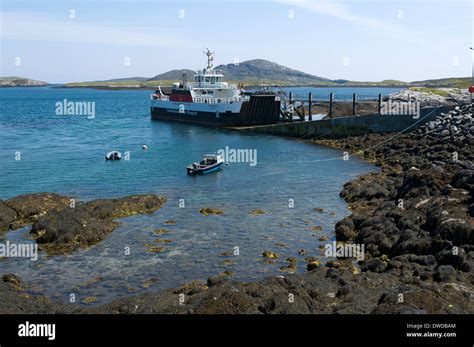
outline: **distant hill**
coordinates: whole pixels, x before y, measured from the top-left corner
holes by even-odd
[[[288,84],[312,84],[330,82],[332,80],[322,77],[316,76],[289,68],[267,60],[259,59],[254,59],[237,64],[220,65],[215,68],[221,70],[227,79],[240,81],[253,80],[272,81],[270,80],[284,81]]]
[[[413,86],[437,87],[448,87],[461,88],[465,88],[473,84],[471,77],[462,77],[460,78],[449,78],[435,79],[420,81],[414,81],[410,83]]]
[[[94,82],[122,82],[139,81],[144,81],[148,80],[148,77],[130,77],[126,78],[120,78],[104,80],[96,81]]]
[[[369,81],[352,81],[344,79],[337,79],[333,80],[286,67],[270,61],[262,59],[254,59],[235,64],[225,64],[214,67],[223,72],[226,81],[233,83],[242,83],[246,86],[259,86],[268,85],[291,86],[309,86],[374,87],[400,87],[404,88],[413,87],[449,87],[464,88],[470,85],[472,79],[468,78],[451,78],[435,79],[423,81],[407,82],[397,80]],[[153,89],[160,85],[163,86],[171,86],[173,82],[181,81],[183,77],[183,73],[186,74],[188,81],[194,81],[195,70],[189,69],[174,69],[154,76],[150,78],[144,77],[136,77],[112,79],[104,81],[80,82],[67,83],[65,87],[90,87],[113,88],[140,88]]]
[[[10,77],[0,77],[0,87],[6,87],[27,86],[45,86],[49,84],[46,82],[35,80],[30,79],[21,77],[16,77],[12,76]]]
[[[415,87],[440,88],[448,87],[465,89],[472,83],[471,77],[457,77],[408,82],[396,80],[370,81],[352,81],[344,79],[331,80],[323,77],[312,75],[298,70],[292,69],[264,59],[254,59],[235,64],[224,64],[215,67],[223,72],[226,81],[233,83],[242,83],[246,86],[278,85],[283,86],[316,86],[364,87],[400,87],[404,88]],[[189,69],[175,69],[157,75],[153,77],[136,77],[118,78],[99,81],[77,82],[66,83],[63,87],[73,87],[117,89],[134,89],[139,88],[154,89],[160,86],[171,86],[173,82],[181,81],[185,72],[188,81],[193,81],[196,71]],[[46,86],[50,83],[19,77],[0,77],[0,87],[29,86]]]
[[[261,59],[255,59],[236,64],[219,65],[214,68],[220,70],[224,75],[226,80],[244,82],[250,82],[253,84],[266,84],[274,82],[283,82],[287,85],[302,85],[322,83],[327,83],[332,81],[328,79],[316,76],[292,69],[286,67],[270,61]],[[182,80],[183,73],[186,73],[188,81],[193,81],[196,71],[188,69],[182,69],[178,70],[172,70],[152,77],[147,81],[172,80]]]
[[[182,80],[183,74],[184,72],[187,76],[187,80],[189,81],[193,81],[194,80],[194,76],[196,72],[194,70],[186,69],[182,69],[178,70],[173,70],[160,74],[157,75],[151,78],[147,79],[149,81],[156,81],[169,80],[178,81]]]
[[[357,81],[339,80],[335,80],[334,82],[338,81],[337,83],[342,86],[353,86],[355,87],[359,86],[372,87],[403,87],[410,86],[410,84],[411,83],[397,80],[386,80],[374,82],[372,81]]]

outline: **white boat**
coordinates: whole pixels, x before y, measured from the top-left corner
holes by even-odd
[[[193,163],[187,167],[187,171],[188,175],[205,174],[213,172],[221,169],[222,164],[224,164],[224,160],[221,155],[213,154],[205,154],[203,158],[200,163]]]
[[[120,160],[122,156],[122,154],[120,152],[116,151],[110,151],[112,152],[108,152],[105,157],[106,160]]]

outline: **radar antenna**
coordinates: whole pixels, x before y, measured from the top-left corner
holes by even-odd
[[[204,53],[207,57],[207,69],[210,70],[213,68],[213,64],[214,56],[215,52],[211,52],[209,48],[208,47]]]

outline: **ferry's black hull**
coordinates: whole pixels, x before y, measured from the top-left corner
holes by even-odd
[[[192,114],[171,112],[167,109],[155,107],[151,107],[151,118],[154,120],[158,120],[178,122],[191,123],[204,125],[209,126],[231,126],[236,125],[234,121],[236,117],[236,113],[228,115],[220,113],[218,118],[215,112],[206,112],[196,111],[192,112]]]
[[[255,125],[274,124],[279,122],[280,101],[275,100],[275,96],[265,95],[260,95],[256,96],[252,95],[249,101],[243,103],[239,113],[231,112],[222,113],[198,111],[187,111],[183,114],[171,109],[151,106],[151,119],[158,120],[191,123],[214,127],[243,126]]]

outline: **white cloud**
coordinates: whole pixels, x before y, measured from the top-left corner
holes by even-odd
[[[338,19],[371,29],[379,31],[390,32],[397,34],[407,34],[406,29],[398,27],[398,26],[388,23],[387,19],[381,19],[369,16],[362,15],[354,13],[349,6],[335,1],[329,0],[319,1],[321,0],[274,0],[278,3],[297,7],[317,13],[334,17]]]
[[[22,12],[1,12],[1,28],[0,35],[2,39],[25,40],[77,43],[102,44],[142,46],[196,47],[196,43],[188,39],[184,39],[168,31],[164,32],[157,28],[128,28],[123,26],[117,27],[97,25],[98,24],[83,23],[75,19],[67,20],[59,20],[50,18],[46,13]]]
[[[407,26],[405,22],[398,22],[395,12],[393,18],[390,22],[390,18],[369,16],[354,12],[350,6],[334,0],[271,0],[276,3],[291,6],[316,13],[333,17],[359,27],[368,29],[372,33],[379,35],[383,35],[388,39],[392,38],[397,40],[402,39],[404,43],[409,43],[425,47],[429,46],[431,49],[438,50],[448,49],[454,41],[459,39],[456,32],[443,40],[434,41],[430,31],[421,31],[412,27]],[[465,0],[458,0],[462,2]]]

